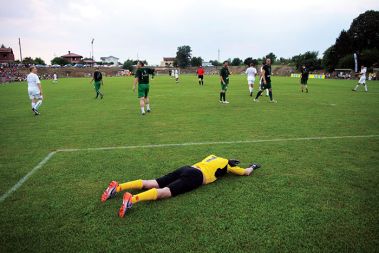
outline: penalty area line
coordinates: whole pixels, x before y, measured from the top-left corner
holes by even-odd
[[[242,144],[255,143],[274,142],[297,141],[319,140],[336,139],[363,138],[372,138],[379,137],[379,135],[360,135],[356,136],[334,136],[312,137],[286,138],[264,139],[257,140],[231,141],[205,142],[199,142],[177,143],[158,144],[138,145],[124,146],[104,147],[90,148],[64,149],[60,149],[51,152],[45,157],[30,171],[22,178],[11,188],[0,197],[0,204],[7,198],[20,188],[32,175],[40,169],[56,154],[60,152],[68,152],[91,151],[111,150],[122,149],[130,149],[153,148],[170,147],[210,145],[233,144]]]
[[[236,141],[229,141],[207,142],[198,142],[178,143],[156,144],[141,145],[121,146],[112,146],[106,147],[88,148],[66,149],[58,149],[57,152],[68,152],[91,151],[111,150],[120,149],[132,149],[149,148],[172,147],[188,146],[205,145],[235,144],[254,143],[272,142],[295,141],[319,140],[330,139],[336,139],[359,138],[368,138],[379,137],[379,135],[361,135],[357,136],[335,136],[313,137],[309,137],[287,138],[265,139]]]
[[[51,152],[42,160],[30,171],[22,178],[11,188],[5,193],[0,197],[0,203],[2,202],[18,189],[37,171],[45,165],[57,152],[58,151],[54,151],[52,152]]]

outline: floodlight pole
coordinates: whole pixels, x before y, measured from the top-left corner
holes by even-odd
[[[20,37],[19,39],[19,46],[20,56],[20,60],[21,64],[23,60],[22,57],[22,53],[21,46]]]
[[[94,56],[93,49],[94,37],[91,42],[92,52],[92,67],[94,64]]]

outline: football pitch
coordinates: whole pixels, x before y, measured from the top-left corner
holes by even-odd
[[[259,103],[254,103],[249,95],[245,75],[232,75],[227,96],[228,104],[219,104],[219,76],[205,76],[205,86],[198,86],[196,75],[181,75],[179,85],[167,75],[158,75],[151,83],[150,91],[152,112],[144,116],[140,114],[138,100],[132,89],[133,77],[109,77],[104,80],[104,100],[94,100],[95,94],[89,78],[61,79],[54,85],[51,80],[42,81],[44,99],[39,116],[32,116],[26,83],[0,85],[1,130],[0,169],[0,252],[108,252],[112,251],[139,252],[343,252],[347,251],[376,252],[379,248],[379,81],[368,81],[369,92],[351,92],[356,80],[309,80],[310,93],[300,93],[298,79],[285,77],[273,77],[273,94],[278,103],[268,103],[268,97],[262,96]],[[136,203],[123,219],[116,216],[122,201],[122,193],[105,203],[100,203],[100,196],[111,180],[123,181],[156,178],[179,167],[196,163],[210,154],[239,159],[245,167],[251,162],[261,163],[262,167],[249,177],[229,175],[189,193],[166,200]]]

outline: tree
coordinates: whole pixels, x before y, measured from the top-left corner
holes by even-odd
[[[186,45],[185,45],[177,48],[176,58],[178,66],[182,68],[184,68],[190,65],[191,55],[191,51],[192,51],[190,46]]]
[[[144,65],[146,65],[149,63],[145,60],[139,60],[127,59],[123,64],[122,68],[125,69],[127,69],[132,72],[134,70],[134,66],[140,61],[144,63]],[[109,64],[111,65],[114,63]]]
[[[264,57],[267,58],[271,59],[271,63],[274,64],[276,60],[277,57],[276,56],[274,53],[270,52],[269,54]]]
[[[284,64],[282,65],[287,64],[291,64],[292,62],[291,58],[287,58],[289,59],[283,57],[279,57],[281,58],[277,59],[277,62],[280,64]]]
[[[379,67],[379,49],[375,48],[371,48],[373,49],[366,49],[361,52],[360,57],[360,63],[366,65],[364,66],[368,66]]]
[[[122,68],[125,69],[126,69],[132,72],[134,67],[133,66],[135,65],[133,60],[129,59],[127,59],[123,64]]]
[[[302,65],[308,66],[307,67],[311,70],[316,70],[321,69],[321,59],[318,58],[318,52],[316,51],[308,51],[303,54],[300,54],[292,57],[292,61],[296,66],[296,67],[299,71]]]
[[[61,57],[56,57],[52,59],[51,62],[52,65],[56,65],[55,64],[63,66],[64,65],[68,64],[69,62],[65,59]]]
[[[46,65],[44,61],[44,60],[39,57],[36,57],[34,60],[34,64]]]
[[[239,57],[235,58],[231,61],[231,65],[234,66],[238,66],[242,65],[243,61],[239,58],[237,58]]]
[[[27,64],[32,65],[34,64],[34,60],[30,57],[25,57],[22,62],[23,64]]]
[[[244,63],[245,65],[250,66],[250,63],[254,63],[254,65],[258,65],[258,60],[256,59],[251,58],[253,57],[248,57],[243,61],[243,65]]]
[[[192,57],[190,62],[191,64],[191,66],[196,67],[198,67],[202,65],[203,59],[200,57]]]
[[[341,32],[335,43],[324,52],[323,60],[323,64],[327,71],[333,71],[336,67],[348,64],[350,67],[350,63],[348,63],[348,59],[355,53],[359,54],[366,50],[371,49],[377,48],[379,44],[379,32],[377,28],[379,27],[379,11],[375,11],[371,10],[359,15],[358,17],[354,19],[348,31],[341,31]]]
[[[379,25],[379,11],[370,10],[360,15],[354,19],[348,31],[349,36],[353,39],[353,45],[355,50],[360,52],[365,49],[369,49],[373,48],[378,47],[379,43],[379,33],[378,29]]]
[[[220,66],[223,64],[221,63],[216,60],[210,60],[210,63],[214,66]]]

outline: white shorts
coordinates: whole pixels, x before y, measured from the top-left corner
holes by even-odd
[[[248,79],[248,85],[254,85],[255,81],[255,79]]]
[[[365,84],[366,80],[366,77],[362,76],[362,78],[361,76],[358,82],[360,84]]]
[[[43,99],[43,96],[41,95],[39,90],[29,90],[28,88],[28,94],[30,99],[33,100],[31,99],[36,99],[38,100]]]
[[[175,74],[175,78],[179,78],[179,75]]]

